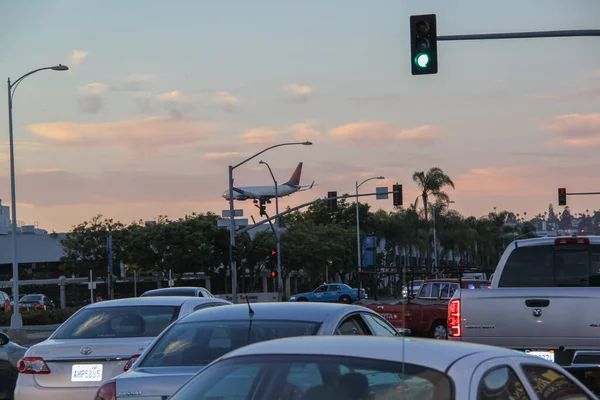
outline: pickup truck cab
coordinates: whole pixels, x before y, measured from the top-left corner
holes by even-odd
[[[478,291],[457,290],[451,300],[448,309],[449,340],[471,342],[506,347],[535,355],[557,363],[568,369],[598,368],[600,361],[600,236],[586,236],[582,237],[550,237],[514,241],[508,246],[500,260],[493,277],[490,290]]]
[[[464,279],[459,283],[458,279],[446,278],[448,279],[432,279],[423,281],[414,299],[400,301],[393,303],[380,303],[370,304],[364,306],[377,312],[392,324],[398,330],[410,331],[410,335],[430,337],[443,340],[447,339],[447,326],[448,304],[455,291],[462,287],[464,289],[488,288],[489,282],[484,280]]]

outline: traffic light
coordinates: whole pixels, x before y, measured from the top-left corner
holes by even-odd
[[[274,270],[270,272],[272,273],[270,274],[272,278],[276,278],[277,276],[277,271]]]
[[[427,14],[425,15],[416,15],[410,16],[410,36],[411,58],[411,67],[412,75],[437,74],[438,70],[437,43],[437,37],[436,14]]]
[[[331,212],[336,212],[338,209],[338,205],[337,198],[333,199],[331,198],[336,197],[337,197],[337,191],[329,191],[327,195],[328,199],[327,201],[328,211]]]
[[[402,206],[403,202],[402,185],[400,184],[394,184],[393,187],[393,205],[396,206]]]
[[[559,188],[558,191],[558,205],[561,206],[566,206],[567,202],[567,198],[566,197],[567,195],[566,188]]]
[[[260,216],[266,216],[266,207],[264,202],[262,201],[261,200],[259,206]]]

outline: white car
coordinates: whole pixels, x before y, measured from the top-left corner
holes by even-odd
[[[169,400],[219,399],[288,400],[357,400],[361,399],[418,400],[493,400],[504,399],[527,400],[531,399],[594,400],[595,395],[558,365],[535,356],[503,348],[428,339],[356,336],[316,336],[281,339],[253,344],[230,352],[209,365],[188,381]]]
[[[78,311],[66,321],[46,340],[29,348],[17,365],[19,372],[15,392],[15,400],[69,400],[92,399],[101,383],[122,373],[128,369],[150,343],[170,324],[180,318],[202,308],[231,304],[230,302],[216,298],[172,297],[143,297],[100,302],[85,307]]]

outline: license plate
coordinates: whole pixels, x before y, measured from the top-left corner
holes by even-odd
[[[82,365],[80,364],[76,364],[72,366],[72,371],[71,382],[98,382],[102,381],[103,364],[86,364]]]
[[[525,353],[542,358],[552,362],[556,361],[555,360],[555,356],[554,351],[536,351],[526,350]]]

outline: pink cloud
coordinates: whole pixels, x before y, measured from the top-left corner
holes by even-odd
[[[597,146],[600,145],[600,114],[569,114],[556,117],[544,125],[545,129],[555,133],[558,144],[563,143],[575,147]]]
[[[366,122],[362,121],[348,124],[334,128],[329,131],[330,136],[337,140],[344,141],[358,145],[369,145],[374,146],[381,145],[385,145],[387,141],[394,140],[402,141],[418,145],[426,146],[433,144],[442,136],[442,132],[440,128],[429,125],[425,125],[413,128],[400,128],[389,122]]]

